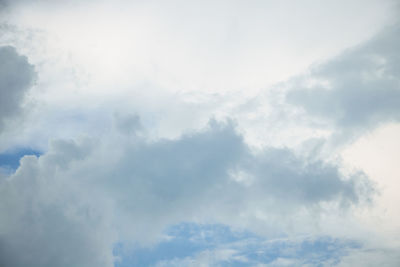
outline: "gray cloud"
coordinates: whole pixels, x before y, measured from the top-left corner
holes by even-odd
[[[138,133],[142,128],[142,127],[139,116],[137,115],[122,115],[118,113],[115,113],[113,119],[113,123],[115,128],[121,133],[127,135],[134,135]]]
[[[11,179],[3,181],[0,186],[1,197],[0,212],[1,221],[0,228],[0,266],[113,266],[112,250],[111,246],[113,242],[112,232],[105,227],[106,206],[99,202],[100,206],[96,206],[92,201],[102,201],[98,199],[92,199],[85,197],[90,191],[90,187],[83,188],[81,193],[74,179],[70,179],[71,183],[56,173],[61,173],[67,169],[70,164],[87,154],[83,150],[85,146],[79,148],[74,143],[66,142],[56,142],[49,154],[39,159],[33,156],[27,156],[22,159],[20,167]],[[103,209],[99,214],[99,207]]]
[[[101,140],[87,138],[79,141],[55,141],[48,152],[39,158],[31,156],[24,157],[18,170],[10,177],[0,182],[0,266],[113,266],[112,246],[116,241],[133,240],[146,243],[156,239],[166,226],[183,221],[208,220],[229,224],[239,223],[243,220],[259,221],[266,227],[268,220],[257,217],[260,213],[270,216],[281,216],[279,222],[280,228],[287,219],[287,213],[296,214],[297,210],[312,208],[323,203],[356,204],[360,198],[370,197],[371,187],[364,176],[344,177],[335,166],[318,162],[309,162],[285,149],[267,149],[257,154],[253,153],[231,123],[223,124],[212,122],[206,130],[185,135],[175,140],[161,140],[150,142],[138,137],[129,140],[118,134],[113,134]],[[237,214],[248,214],[244,219]]]
[[[310,75],[302,78],[320,81],[308,88],[294,86],[285,97],[289,103],[302,107],[308,114],[315,116],[333,124],[341,130],[353,130],[374,127],[381,123],[400,120],[400,54],[398,48],[400,44],[400,25],[396,25],[385,30],[366,43],[360,45],[323,64],[313,68]]]
[[[34,67],[28,63],[27,58],[18,54],[13,46],[4,46],[0,48],[0,131],[4,126],[5,120],[17,114],[21,111],[21,105],[25,94],[32,84],[35,77]]]
[[[306,205],[323,201],[330,201],[342,197],[344,201],[353,202],[357,202],[358,194],[355,187],[356,180],[342,180],[337,167],[319,161],[313,162],[308,162],[302,158],[296,157],[291,150],[270,148],[264,151],[262,155],[250,157],[248,161],[248,169],[249,173],[257,177],[253,190],[257,191],[260,194],[266,193],[273,196],[278,199],[287,199],[288,202],[292,202],[302,205]]]

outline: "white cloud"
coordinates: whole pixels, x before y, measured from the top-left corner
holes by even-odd
[[[53,57],[63,58],[68,57],[71,64],[89,74],[92,82],[96,85],[91,93],[110,93],[108,86],[113,86],[116,91],[115,82],[125,86],[149,81],[168,91],[201,91],[216,92],[238,90],[255,91],[303,71],[309,64],[337,53],[344,49],[368,38],[375,33],[386,23],[391,21],[393,15],[390,1],[328,1],[322,6],[317,1],[307,0],[302,2],[280,1],[255,1],[250,4],[242,1],[205,1],[199,2],[175,1],[167,3],[156,1],[150,3],[139,1],[82,1],[78,3],[69,4],[65,1],[50,3],[46,1],[27,2],[9,15],[9,22],[19,26],[44,31],[48,34],[46,41],[39,44],[46,47],[46,52]],[[350,11],[357,9],[357,14]]]

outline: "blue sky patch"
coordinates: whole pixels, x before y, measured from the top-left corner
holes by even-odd
[[[347,254],[347,249],[361,248],[357,242],[349,240],[341,240],[325,236],[321,237],[312,237],[269,239],[261,237],[249,232],[243,232],[233,231],[227,226],[215,224],[209,225],[190,223],[183,223],[170,227],[165,233],[168,238],[150,248],[137,247],[128,252],[122,243],[114,247],[114,255],[120,258],[120,261],[116,262],[115,267],[140,266],[186,266],[188,262],[196,264],[197,258],[207,256],[214,260],[211,264],[221,266],[253,266],[257,264],[273,264],[283,262],[291,262],[299,264],[309,264],[315,266],[322,266],[326,264],[335,265],[339,263],[341,258]],[[218,255],[222,253],[229,253],[229,258],[223,257],[218,262]]]
[[[33,148],[20,148],[16,149],[10,150],[0,153],[0,167],[7,170],[14,171],[18,168],[20,163],[19,162],[22,157],[28,155],[34,155],[38,157],[42,154],[40,151],[32,149]]]

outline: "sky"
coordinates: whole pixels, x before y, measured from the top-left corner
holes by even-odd
[[[69,267],[188,266],[400,266],[400,161],[400,3],[395,0],[299,0],[210,1],[74,0],[0,0],[0,266]]]

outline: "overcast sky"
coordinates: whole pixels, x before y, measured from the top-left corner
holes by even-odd
[[[193,266],[400,266],[400,138],[400,3],[394,0],[208,1],[77,0],[67,1],[32,0],[0,0],[0,266],[66,267]]]

